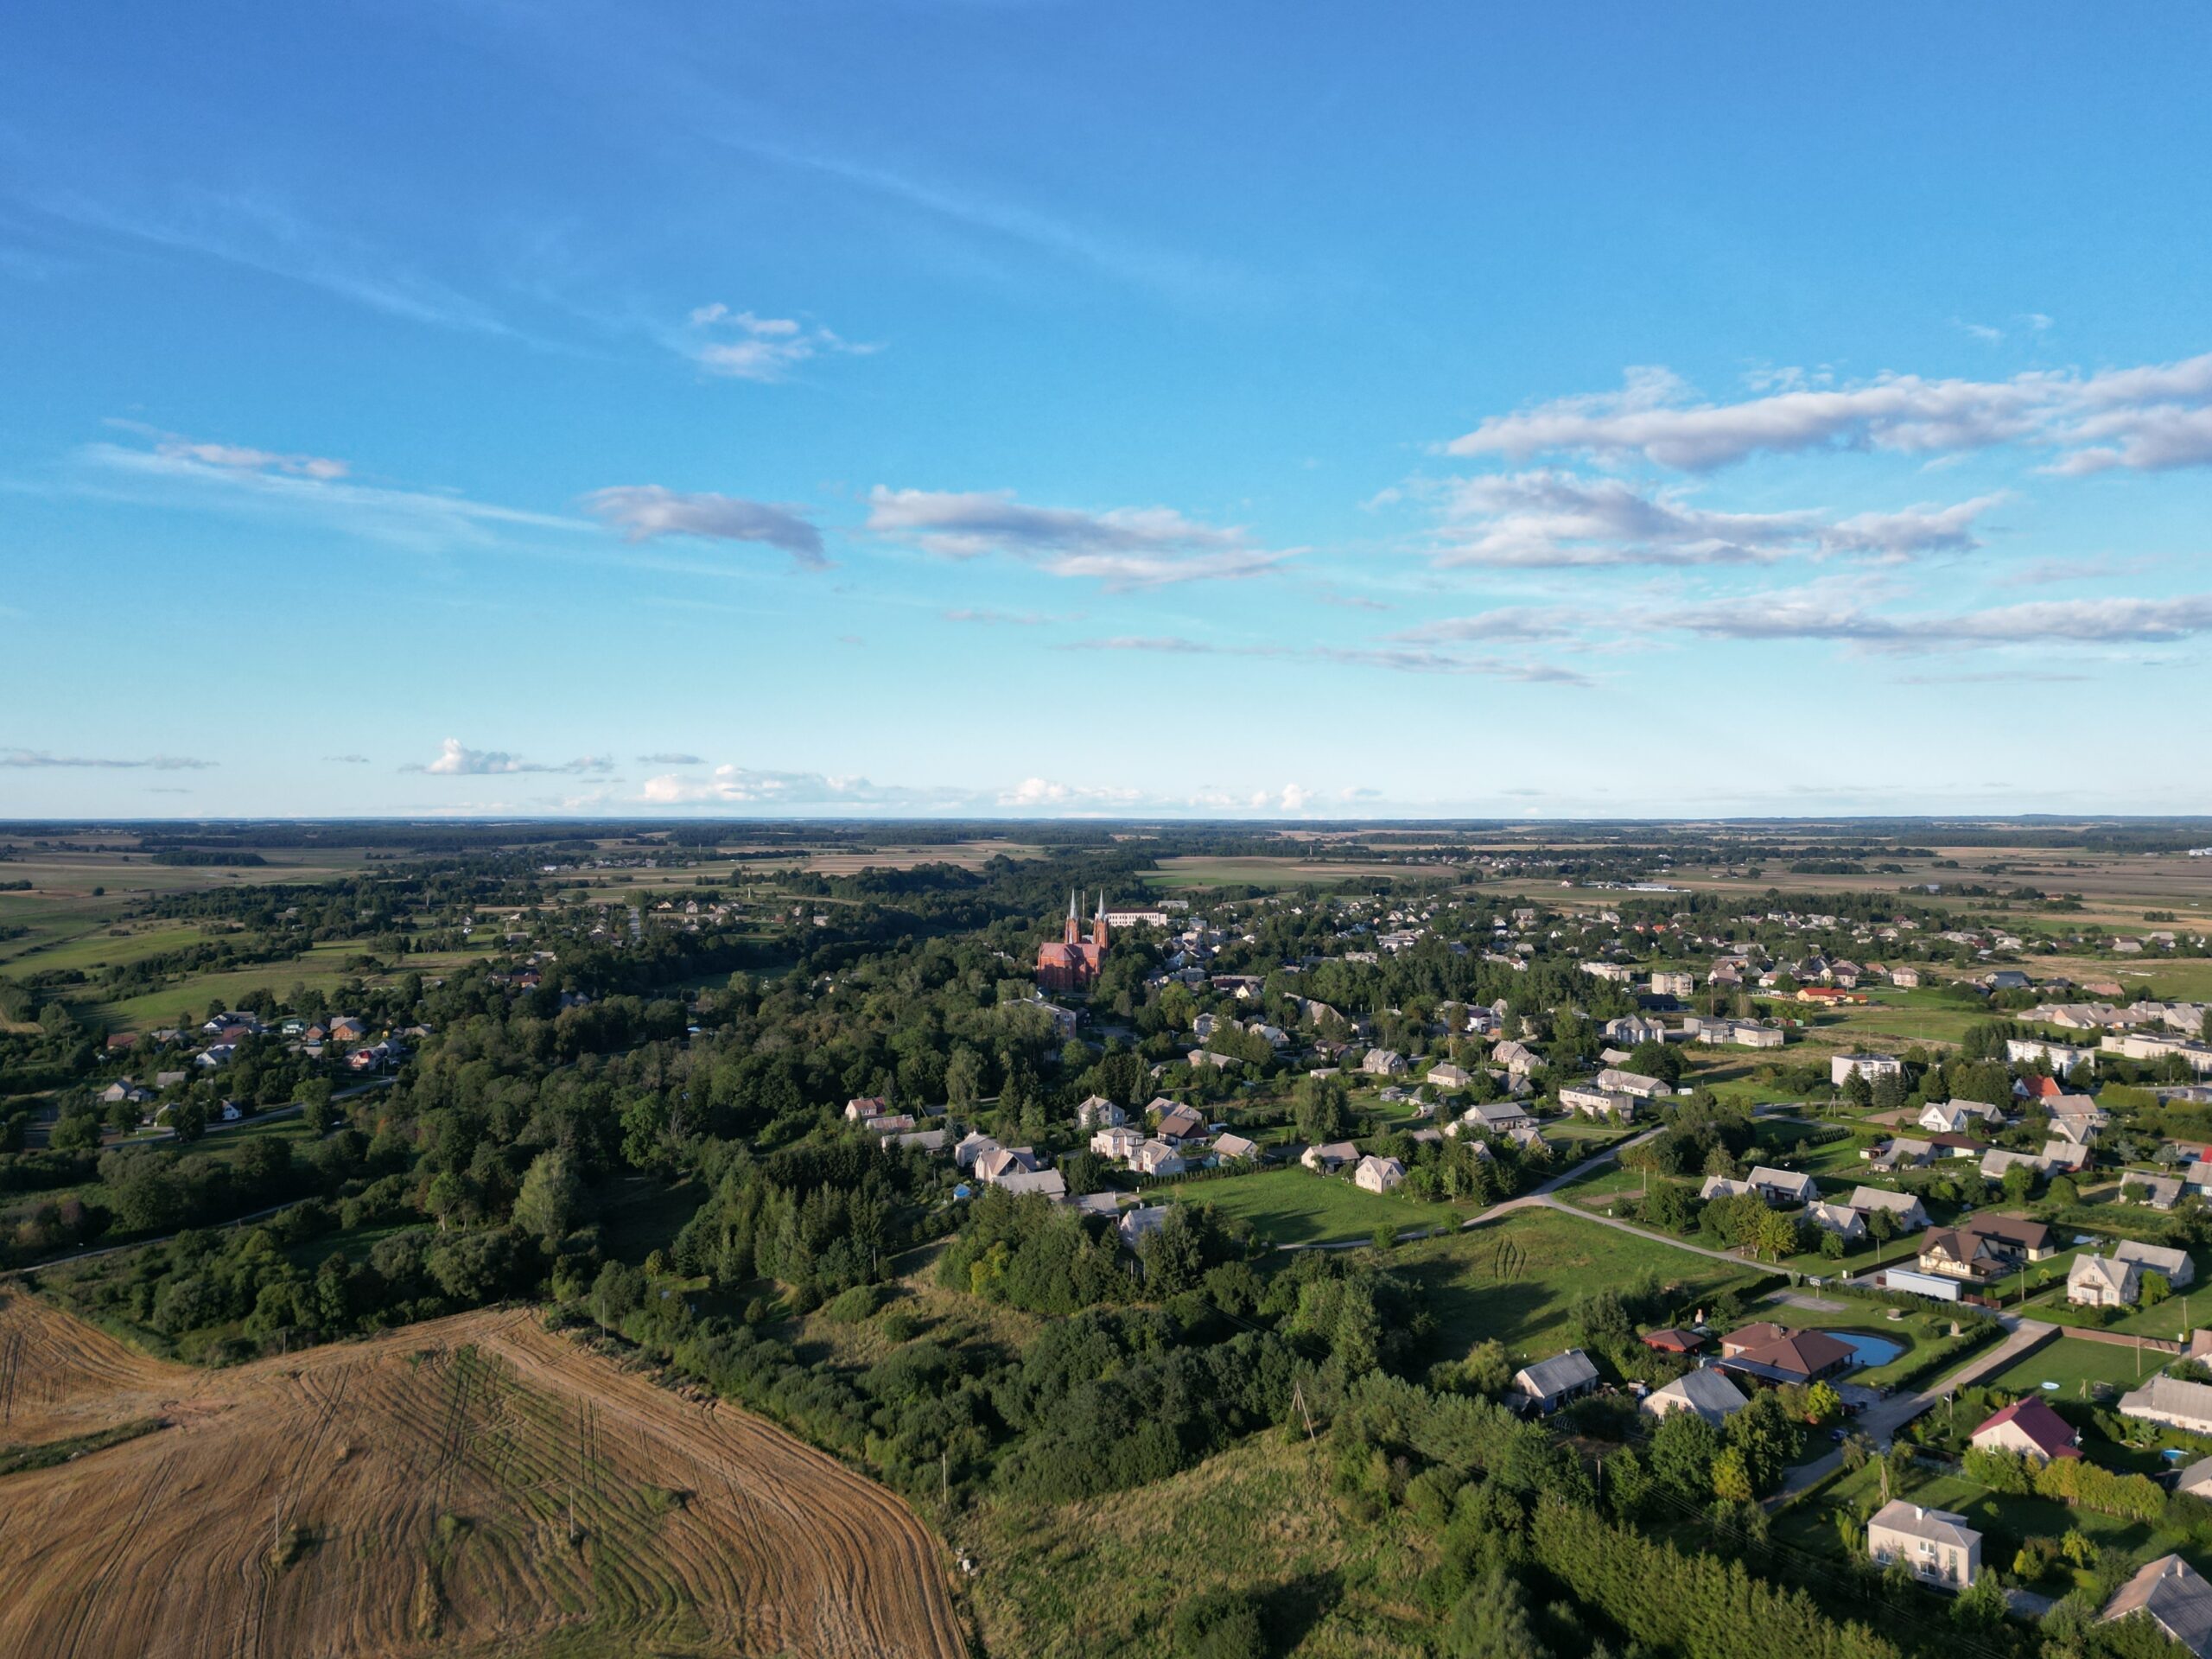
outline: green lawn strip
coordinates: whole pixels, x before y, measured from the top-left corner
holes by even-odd
[[[1424,1227],[1457,1227],[1473,1209],[1370,1193],[1354,1186],[1347,1175],[1326,1176],[1298,1166],[1181,1182],[1145,1189],[1147,1199],[1213,1205],[1222,1214],[1249,1220],[1262,1237],[1276,1245],[1363,1240],[1385,1224],[1399,1230]]]
[[[2041,1386],[2048,1381],[2060,1384],[2054,1397],[2076,1401],[2094,1397],[2096,1384],[2123,1391],[2131,1390],[2172,1361],[2175,1356],[2147,1349],[2139,1352],[2132,1345],[2113,1344],[2062,1335],[2016,1361],[1997,1375],[1982,1379],[1978,1386],[2018,1394],[2049,1394]]]

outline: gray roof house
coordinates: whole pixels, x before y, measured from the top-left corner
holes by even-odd
[[[1916,1195],[1864,1185],[1854,1187],[1848,1201],[1851,1207],[1862,1211],[1887,1211],[1894,1217],[1901,1230],[1909,1231],[1925,1229],[1930,1223],[1921,1199]]]
[[[2179,1290],[2194,1281],[2193,1258],[2183,1249],[2145,1243],[2128,1239],[2118,1242],[2112,1253],[2113,1260],[2133,1263],[2142,1271],[2159,1274],[2166,1279],[2171,1288]]]
[[[2202,1659],[2212,1659],[2212,1586],[2177,1554],[2169,1554],[2143,1567],[2113,1598],[2101,1618],[2107,1623],[2140,1615],[2152,1622],[2168,1637]]]
[[[2119,1409],[2126,1416],[2202,1434],[2212,1434],[2212,1386],[2179,1380],[2161,1372],[2141,1387],[2121,1396]]]
[[[1717,1427],[1731,1414],[1749,1403],[1742,1391],[1723,1372],[1707,1367],[1690,1371],[1646,1396],[1639,1408],[1659,1419],[1676,1411],[1691,1410]]]
[[[1581,1349],[1574,1349],[1523,1368],[1512,1378],[1512,1389],[1527,1405],[1546,1415],[1596,1387],[1599,1379],[1595,1366]]]

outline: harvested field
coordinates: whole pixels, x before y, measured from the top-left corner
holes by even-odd
[[[788,1655],[950,1659],[964,1652],[937,1541],[893,1496],[759,1419],[723,1405],[690,1402],[542,1326],[535,1313],[482,1312],[225,1371],[204,1372],[146,1358],[30,1296],[0,1290],[0,1444],[73,1440],[150,1417],[165,1427],[56,1465],[0,1478],[0,1651],[79,1659],[126,1652],[147,1659],[389,1655]]]

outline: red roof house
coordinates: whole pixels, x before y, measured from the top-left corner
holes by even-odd
[[[1970,1440],[1976,1448],[2008,1451],[2044,1460],[2079,1458],[2078,1433],[2044,1401],[2029,1395],[1993,1414],[1974,1430]]]

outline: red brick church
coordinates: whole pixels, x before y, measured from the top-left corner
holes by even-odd
[[[1083,939],[1076,893],[1071,893],[1061,940],[1039,945],[1035,975],[1040,988],[1048,992],[1069,992],[1086,990],[1096,981],[1110,944],[1110,931],[1104,912],[1102,890],[1089,941]]]

